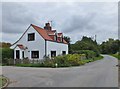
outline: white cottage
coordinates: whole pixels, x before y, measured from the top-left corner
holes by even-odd
[[[57,33],[56,30],[52,30],[52,26],[51,28],[50,23],[46,23],[44,29],[40,27],[36,26],[32,24],[28,27],[28,28],[19,39],[19,40],[14,43],[11,47],[13,50],[14,48],[14,59],[22,59],[28,57],[26,58],[33,59],[40,59],[40,60],[44,58],[44,56],[49,56],[49,58],[53,57],[54,56],[68,54],[68,43],[64,40],[63,35],[62,33]]]

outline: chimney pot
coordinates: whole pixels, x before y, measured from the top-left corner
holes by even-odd
[[[52,30],[52,26],[51,28],[50,23],[45,23],[45,25],[44,29],[48,30]]]

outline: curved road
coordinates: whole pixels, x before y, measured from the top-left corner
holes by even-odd
[[[99,60],[91,63],[89,63],[83,66],[78,67],[64,68],[39,68],[21,67],[16,67],[4,66],[3,69],[3,74],[9,78],[10,78],[10,83],[8,87],[118,87],[118,69],[116,66],[118,63],[117,59],[113,57],[106,55],[104,55],[104,59],[103,60]]]

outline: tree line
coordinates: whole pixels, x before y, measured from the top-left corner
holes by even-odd
[[[106,41],[105,41],[100,44],[97,43],[97,41],[92,39],[91,37],[83,36],[81,40],[76,41],[74,44],[70,44],[71,42],[69,37],[65,37],[65,39],[69,44],[69,53],[73,53],[77,51],[84,50],[89,50],[94,51],[97,55],[102,54],[114,54],[120,52],[120,40],[119,39],[113,40],[115,39],[110,38]]]

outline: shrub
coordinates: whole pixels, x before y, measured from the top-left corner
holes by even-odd
[[[2,58],[2,63],[5,64],[9,64],[10,61],[14,61],[12,60],[13,56],[13,49],[7,48],[0,48],[0,51],[2,55],[0,55],[1,60]],[[2,56],[2,57],[1,58],[1,56]],[[11,64],[11,63],[10,62],[10,64]]]
[[[82,50],[78,51],[74,51],[73,54],[75,53],[80,54],[85,54],[87,59],[93,58],[96,57],[97,54],[93,51],[89,50]]]
[[[31,61],[27,58],[25,58],[22,60],[23,64],[29,64],[30,62]],[[18,60],[19,60],[19,59],[18,58]],[[34,60],[33,59],[33,61],[34,61]]]
[[[79,63],[80,61],[80,56],[82,55],[76,54],[69,55],[71,54],[67,55],[67,59],[69,63],[73,66],[77,66],[81,64]]]
[[[84,60],[80,59],[83,58],[81,57],[86,55],[83,54],[69,54],[67,55],[54,57],[53,59],[44,59],[42,62],[38,63],[33,63],[29,64],[31,63],[27,64],[23,63],[24,64],[16,64],[17,66],[30,67],[56,67],[56,63],[57,63],[57,67],[66,67],[75,66],[84,65],[86,63],[93,62],[93,61],[101,59],[101,55],[100,57],[96,57],[89,59]]]
[[[84,58],[85,55],[82,54],[82,55],[80,54],[67,54],[69,55],[59,56],[55,57],[54,62],[55,63],[59,64],[57,65],[61,67],[62,66],[77,66],[85,64],[79,61],[83,60],[81,59],[83,55],[83,58]]]

